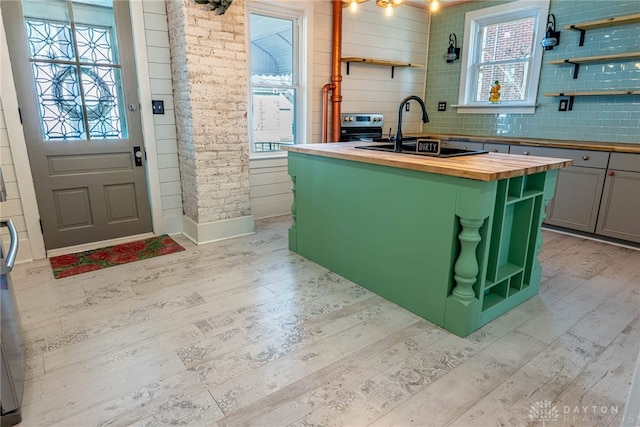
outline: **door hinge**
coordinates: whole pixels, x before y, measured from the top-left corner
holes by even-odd
[[[42,222],[40,219],[39,222],[40,228],[42,233],[44,233]]]
[[[21,124],[23,123],[21,112],[21,110],[22,109],[18,108],[19,119]]]

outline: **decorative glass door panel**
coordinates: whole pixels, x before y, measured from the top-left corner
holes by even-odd
[[[112,0],[103,0],[91,6],[80,2],[57,2],[54,15],[61,20],[49,19],[49,13],[44,14],[41,2],[30,0],[23,0],[26,31],[29,48],[29,59],[34,75],[35,91],[38,97],[43,140],[61,140],[127,138],[126,114],[123,110],[124,105],[120,67],[114,34],[115,28]],[[91,19],[82,23],[79,18]]]

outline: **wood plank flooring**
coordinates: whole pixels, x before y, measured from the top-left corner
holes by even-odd
[[[640,251],[545,231],[541,255],[543,277],[540,294],[463,340],[286,249],[290,216],[257,222],[255,235],[199,246],[177,236],[186,251],[55,281],[47,260],[16,266],[13,276],[27,339],[28,368],[23,411],[23,426],[343,426],[563,426],[620,425],[640,347]],[[532,407],[548,402],[556,412],[532,413]]]

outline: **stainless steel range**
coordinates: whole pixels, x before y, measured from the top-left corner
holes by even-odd
[[[371,141],[381,138],[384,122],[383,114],[377,113],[341,113],[341,134],[340,141],[344,142],[349,141]]]

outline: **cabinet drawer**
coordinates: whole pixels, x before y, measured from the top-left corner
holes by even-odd
[[[482,150],[483,148],[483,144],[479,142],[475,142],[457,141],[453,140],[455,141],[446,141],[443,145],[447,147],[454,148],[464,149],[477,150]]]
[[[611,156],[609,164],[609,169],[616,170],[636,172],[640,172],[640,154],[622,153],[611,153]]]
[[[509,145],[505,144],[484,144],[484,150],[486,150],[490,152],[501,153],[509,153]]]
[[[510,153],[513,154],[521,154],[546,157],[562,158],[571,159],[574,161],[573,166],[577,166],[606,169],[609,157],[609,152],[585,150],[580,150],[556,148],[519,146],[511,146]]]

